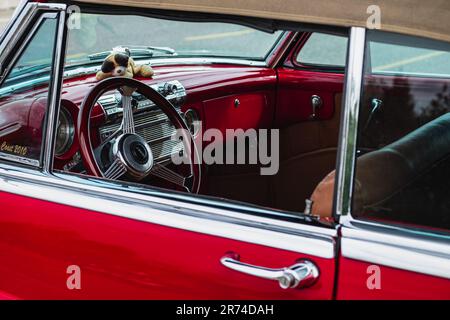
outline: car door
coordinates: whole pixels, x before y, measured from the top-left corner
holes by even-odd
[[[0,298],[11,299],[332,299],[336,272],[336,230],[333,224],[321,224],[307,217],[297,216],[204,198],[197,198],[108,181],[51,172],[52,146],[52,131],[55,126],[54,118],[58,108],[62,72],[61,65],[65,36],[65,6],[48,4],[28,4],[21,15],[32,17],[28,25],[17,21],[13,28],[16,34],[8,36],[8,45],[25,43],[2,57],[2,66],[7,66],[6,76],[1,85],[0,119],[15,119],[1,125],[2,148],[0,162]],[[22,75],[28,82],[23,82],[12,74],[24,68],[15,61],[28,62],[26,66],[44,72],[39,76]],[[36,62],[38,53],[51,62],[51,69],[42,69]],[[43,24],[47,28],[41,33]]]
[[[361,96],[361,100],[348,107],[348,112],[357,116],[348,118],[348,131],[343,133],[351,141],[357,141],[355,150],[349,143],[348,159],[341,161],[339,170],[349,173],[342,175],[343,179],[354,180],[337,193],[353,195],[341,198],[343,204],[336,207],[342,224],[337,299],[450,299],[450,249],[448,195],[450,139],[449,102],[448,86],[450,77],[450,48],[448,44],[414,37],[360,29],[352,29],[353,35],[350,47],[354,49],[353,55],[360,57],[360,72],[364,57],[365,72],[359,76],[363,86],[354,85],[354,97]]]

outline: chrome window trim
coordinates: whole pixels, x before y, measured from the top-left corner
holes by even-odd
[[[325,228],[253,215],[172,199],[162,198],[135,186],[129,185],[121,185],[117,182],[75,176],[67,174],[58,174],[52,175],[25,168],[20,168],[0,163],[0,191],[51,202],[136,220],[236,240],[315,256],[332,260],[335,256],[335,240],[337,236],[337,229]]]
[[[356,148],[358,119],[364,67],[365,38],[366,32],[366,28],[356,27],[352,27],[350,30],[347,53],[347,66],[345,76],[345,85],[342,100],[343,107],[341,115],[341,126],[339,136],[339,141],[336,172],[336,184],[335,193],[334,212],[337,217],[350,214],[351,208]]]
[[[2,65],[2,74],[0,78],[0,86],[3,85],[4,80],[5,80],[16,63],[20,58],[30,42],[32,41],[40,26],[45,19],[56,19],[55,13],[47,12],[43,12],[37,21],[32,27],[30,32],[26,35],[25,40],[19,43],[12,45],[12,48],[9,47],[5,50],[9,50],[10,54],[2,56],[2,62],[7,56],[12,56],[8,64],[6,65]],[[28,25],[24,25],[22,32],[24,32],[28,29]],[[33,17],[39,15],[37,10],[33,12]],[[14,54],[12,51],[14,48]]]
[[[292,42],[292,40],[298,32],[292,32],[294,33],[292,38],[288,41],[285,40],[289,37],[290,33],[289,31],[282,31],[282,33],[279,37],[277,41],[275,42],[270,50],[267,54],[265,60],[265,66],[268,67],[273,68],[278,62],[281,58],[281,56],[285,54],[286,51]],[[285,48],[282,48],[282,52],[278,52],[280,48],[283,44]]]
[[[16,21],[22,13],[22,12],[27,4],[27,0],[20,0],[19,4],[18,4],[13,13],[10,20],[8,22],[0,33],[0,43],[2,42],[9,32],[9,31],[15,23]],[[2,52],[1,49],[0,52]]]
[[[25,17],[20,17],[17,19],[32,19],[37,16],[39,16],[39,18],[31,28],[31,31],[26,36],[25,40],[20,43],[5,44],[5,52],[2,52],[1,56],[2,62],[8,55],[8,54],[12,56],[7,66],[2,66],[3,70],[0,79],[0,87],[14,66],[36,34],[39,28],[45,19],[58,19],[57,12],[53,12],[54,10],[59,11],[63,6],[59,5],[55,6],[44,5],[33,3],[31,3],[24,7],[24,12]],[[43,142],[41,146],[41,154],[40,159],[34,159],[7,154],[0,152],[0,159],[17,162],[27,165],[38,167],[45,163],[45,157],[44,152],[47,144],[44,140],[47,134],[43,131]],[[28,21],[22,22],[24,21],[17,21],[19,29],[15,31],[11,31],[8,33],[15,33],[15,37],[13,38],[6,37],[5,41],[17,42],[29,28]],[[58,53],[62,50],[58,45],[58,39],[56,39],[53,55],[53,65],[60,58]],[[49,91],[53,93],[55,85],[51,78],[46,78],[49,82]],[[60,23],[56,30],[57,33],[64,28]],[[49,95],[49,111],[51,102],[54,98]],[[12,52],[15,47],[16,49]]]
[[[21,37],[23,37],[28,27],[29,21],[31,20],[42,11],[58,11],[65,10],[66,5],[58,4],[36,3],[27,3],[21,10],[18,14],[17,18],[11,22],[11,26],[5,32],[2,36],[3,37],[0,44],[0,66],[4,67],[4,62],[5,58],[9,56],[17,45],[20,45],[19,41]],[[5,74],[2,72],[2,76]]]
[[[347,221],[341,229],[341,252],[343,257],[367,262],[371,264],[377,264],[423,274],[450,279],[450,236],[443,235],[440,237],[435,234],[415,233],[402,228],[374,223],[353,220]]]
[[[48,109],[46,115],[45,135],[43,132],[43,139],[44,143],[42,153],[43,155],[42,164],[44,172],[51,172],[53,167],[54,157],[54,149],[56,137],[55,133],[59,117],[59,111],[61,100],[61,91],[63,80],[63,74],[66,46],[66,6],[62,5],[55,9],[60,10],[57,31],[55,48],[54,48],[52,77],[50,85],[50,92],[48,104]]]
[[[17,45],[18,41],[23,35],[28,25],[28,22],[36,15],[38,4],[36,3],[30,3],[24,6],[15,19],[10,21],[11,25],[7,27],[2,35],[2,40],[0,44],[0,63],[3,68],[5,57],[9,56],[14,47]],[[2,76],[4,73],[2,71]]]

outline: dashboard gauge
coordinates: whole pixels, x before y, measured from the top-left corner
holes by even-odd
[[[188,109],[184,114],[185,121],[191,133],[194,137],[198,134],[200,122],[199,119],[200,121],[198,114],[195,110],[191,109]]]
[[[61,156],[69,150],[72,145],[74,138],[75,131],[73,119],[69,111],[65,107],[61,107],[56,133],[56,137],[55,152],[56,156]]]

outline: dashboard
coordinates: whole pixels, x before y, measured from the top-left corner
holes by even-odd
[[[201,127],[203,131],[213,127],[225,133],[226,129],[268,128],[273,124],[276,89],[276,74],[272,69],[256,67],[221,65],[209,66],[173,66],[155,67],[156,74],[153,79],[139,79],[168,99],[180,114],[193,134],[196,121],[201,121]],[[59,121],[57,129],[55,160],[55,169],[59,170],[84,173],[77,136],[77,124],[80,107],[85,96],[97,83],[94,74],[77,78],[68,78],[64,80]],[[151,148],[157,162],[162,163],[169,161],[173,153],[178,152],[183,144],[170,140],[175,130],[164,113],[149,100],[138,94],[133,94],[134,118],[137,133],[144,138]],[[114,91],[104,94],[93,108],[90,117],[91,141],[94,148],[102,143],[119,128],[122,120],[121,98],[119,92]]]

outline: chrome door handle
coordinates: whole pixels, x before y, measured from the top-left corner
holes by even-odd
[[[293,288],[303,288],[308,287],[315,283],[319,276],[319,271],[315,264],[308,260],[300,260],[295,264],[289,267],[285,268],[274,269],[262,267],[244,263],[240,261],[238,255],[235,255],[236,258],[229,256],[224,256],[221,260],[222,265],[233,270],[258,277],[266,279],[278,281],[280,287],[284,289]]]

